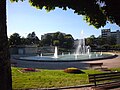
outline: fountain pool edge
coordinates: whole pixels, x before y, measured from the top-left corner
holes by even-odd
[[[112,55],[110,56],[99,58],[93,58],[89,59],[91,58],[87,59],[75,60],[38,60],[26,59],[14,58],[14,59],[23,61],[27,61],[40,62],[75,62],[88,61],[93,61],[107,59],[105,60],[110,59],[117,57],[118,55],[117,54],[109,53],[110,54]]]

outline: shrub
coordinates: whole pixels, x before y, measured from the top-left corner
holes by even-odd
[[[71,67],[72,68],[67,68],[63,71],[67,73],[72,73],[77,74],[84,73],[84,72],[77,68]]]
[[[27,71],[34,71],[32,72],[36,71],[34,68],[25,68],[22,70]]]
[[[31,68],[22,68],[23,69],[17,71],[20,71],[21,73],[32,72],[39,72],[40,70],[39,69]]]

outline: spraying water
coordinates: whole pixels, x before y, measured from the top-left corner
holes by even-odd
[[[81,55],[79,54],[84,54],[88,53],[89,55],[90,51],[90,46],[86,46],[85,44],[85,40],[83,34],[83,29],[80,34],[82,37],[82,39],[79,39],[78,44],[76,51],[76,53],[74,54]]]
[[[54,58],[58,58],[58,50],[57,46],[55,46],[54,57]]]
[[[62,56],[64,56],[64,53],[62,51]]]
[[[43,56],[41,52],[41,58]]]
[[[100,53],[101,57],[103,53],[101,51]]]

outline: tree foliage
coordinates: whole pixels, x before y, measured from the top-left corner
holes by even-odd
[[[48,46],[52,45],[52,36],[47,34],[46,36],[47,37],[42,40],[41,41],[42,45],[44,46]]]
[[[54,46],[58,46],[62,48],[66,48],[69,49],[73,47],[74,39],[72,36],[73,35],[67,34],[64,33],[64,34],[60,32],[55,32],[57,33],[45,34],[43,39],[41,41],[41,45],[44,46],[48,46],[53,45]]]
[[[77,15],[82,15],[84,16],[84,20],[90,24],[88,25],[92,25],[96,27],[96,28],[100,28],[101,26],[105,26],[108,21],[112,23],[115,23],[120,26],[120,12],[119,14],[120,6],[120,1],[118,0],[29,0],[30,5],[36,7],[37,9],[41,9],[44,8],[48,11],[53,10],[57,7],[62,9],[64,10],[71,9],[75,11],[73,12],[79,14]],[[15,2],[21,1],[25,1],[23,0],[11,0],[12,2],[17,1]]]
[[[93,35],[89,36],[91,37],[86,38],[86,45],[89,45],[92,49],[103,50],[113,50],[111,49],[117,50],[118,48],[119,47],[115,47],[120,45],[117,44],[117,41],[115,37],[113,36],[104,37],[98,36],[100,37],[96,37]]]
[[[12,45],[20,45],[21,43],[21,38],[19,34],[17,33],[15,33],[11,35],[9,39],[9,44]]]
[[[64,38],[63,47],[69,49],[73,47],[74,43],[74,37],[73,39],[72,35],[68,34],[64,36]]]
[[[28,45],[39,44],[40,40],[39,39],[36,35],[35,32],[31,32],[33,33],[29,33],[27,36],[27,38],[23,37],[21,39],[21,37],[18,33],[14,33],[10,36],[9,41],[9,45]]]
[[[33,33],[29,33],[27,36],[27,44],[38,44],[39,43],[39,39],[36,35],[35,32],[31,32]]]

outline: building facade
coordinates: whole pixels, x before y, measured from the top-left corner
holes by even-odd
[[[120,30],[117,30],[113,32],[112,33],[110,29],[102,29],[101,32],[101,36],[104,38],[114,37],[116,40],[116,44],[120,44]]]
[[[38,49],[37,45],[16,45],[18,46],[10,47],[10,54],[13,55],[36,55],[38,53]]]

